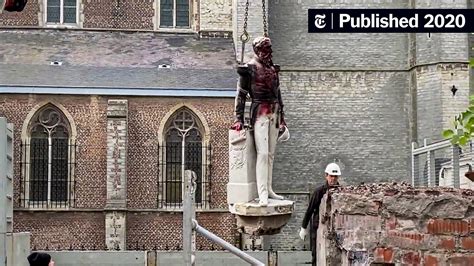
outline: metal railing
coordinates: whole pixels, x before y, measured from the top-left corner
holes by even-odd
[[[448,140],[441,141],[428,144],[426,138],[422,146],[417,147],[416,143],[412,143],[411,157],[412,177],[411,181],[413,186],[424,186],[431,187],[442,186],[458,188],[470,188],[474,187],[474,182],[464,177],[465,173],[473,168],[473,155],[472,142],[466,147],[461,147],[453,144]]]
[[[184,175],[185,187],[185,194],[183,202],[183,259],[186,266],[195,265],[195,254],[196,246],[195,248],[196,231],[209,240],[217,244],[252,265],[264,266],[265,264],[249,255],[243,251],[235,247],[221,238],[209,231],[199,225],[196,220],[194,203],[196,187],[196,179],[197,175],[193,172],[189,170],[186,170]]]

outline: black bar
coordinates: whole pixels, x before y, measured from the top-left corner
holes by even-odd
[[[308,9],[308,32],[311,33],[435,33],[439,32],[452,33],[467,33],[474,32],[474,9]]]

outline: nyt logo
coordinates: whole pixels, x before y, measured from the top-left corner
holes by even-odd
[[[316,16],[315,14],[315,20],[314,24],[318,29],[322,29],[326,26],[325,17],[326,19],[326,14],[321,15],[317,14]]]

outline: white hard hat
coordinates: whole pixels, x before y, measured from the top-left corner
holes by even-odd
[[[332,163],[328,164],[325,170],[325,174],[326,173],[330,175],[334,175],[338,176],[341,175],[341,171],[339,166],[335,163]]]
[[[282,132],[280,129],[278,139],[279,142],[284,142],[288,140],[289,140],[290,136],[290,134],[288,129],[285,125],[284,127],[284,129]]]

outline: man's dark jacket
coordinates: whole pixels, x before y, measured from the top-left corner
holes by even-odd
[[[327,191],[329,187],[329,185],[326,181],[324,184],[317,187],[316,188],[313,193],[310,200],[310,203],[306,211],[302,224],[302,228],[307,228],[308,224],[312,217],[312,224],[310,228],[311,236],[314,237],[313,234],[315,234],[316,230],[314,229],[318,228],[319,224],[319,208],[321,201],[322,198]]]

